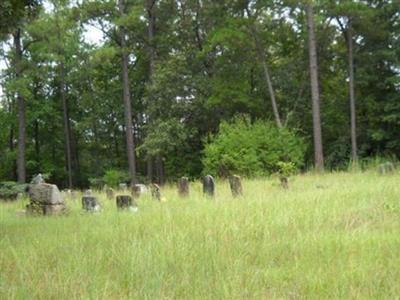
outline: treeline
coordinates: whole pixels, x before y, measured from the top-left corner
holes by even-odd
[[[355,161],[377,155],[398,155],[400,151],[400,3],[396,0],[341,1],[241,0],[97,0],[90,1],[54,0],[1,0],[0,5],[0,38],[2,42],[1,59],[6,65],[1,77],[2,95],[0,109],[0,180],[17,180],[24,183],[34,174],[40,172],[50,175],[50,180],[62,186],[84,186],[111,170],[128,170],[128,179],[133,182],[148,180],[162,182],[182,175],[195,177],[203,173],[204,165],[210,169],[211,157],[204,157],[212,148],[206,146],[213,142],[222,121],[226,132],[230,120],[241,118],[255,124],[261,121],[272,122],[286,134],[295,134],[301,141],[301,152],[293,150],[303,167],[339,168]],[[103,34],[102,43],[93,45],[85,41],[85,31],[89,26],[98,28]],[[266,158],[270,142],[265,144],[252,140]],[[218,145],[241,145],[222,138]],[[291,160],[287,155],[276,160]],[[264,129],[257,129],[262,139]],[[242,134],[231,134],[240,138]]]

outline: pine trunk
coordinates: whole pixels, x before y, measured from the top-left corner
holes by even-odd
[[[127,152],[128,162],[131,185],[135,185],[136,181],[135,149],[133,135],[133,129],[132,112],[130,95],[129,80],[129,59],[126,47],[126,35],[124,26],[120,26],[120,41],[122,60],[123,93],[124,112]],[[124,0],[119,0],[118,3],[120,16],[125,16],[125,5]]]
[[[66,162],[66,166],[68,177],[68,187],[72,190],[73,184],[73,177],[72,162],[71,139],[69,116],[68,107],[68,101],[66,96],[65,79],[65,67],[63,62],[61,62],[59,67],[60,69],[60,95],[62,103],[63,113],[63,120],[64,132],[65,146]]]
[[[357,145],[356,122],[356,109],[355,102],[354,79],[354,68],[353,47],[353,43],[352,28],[351,21],[349,18],[348,28],[347,32],[348,36],[347,39],[348,43],[349,77],[349,88],[350,106],[351,128],[351,134],[352,156],[352,161],[356,163],[358,159],[357,150]]]
[[[17,167],[18,183],[26,183],[26,160],[25,156],[26,150],[26,105],[24,97],[18,91],[17,95],[18,117],[18,142],[17,163]],[[21,30],[17,29],[13,36],[14,40],[15,52],[15,75],[18,80],[22,75],[22,57],[21,34]]]
[[[320,113],[320,96],[319,92],[318,71],[316,44],[315,32],[314,25],[313,8],[311,3],[307,3],[306,7],[308,34],[309,57],[310,73],[311,85],[312,105],[313,127],[314,145],[315,165],[316,171],[324,171],[324,159],[323,154],[322,135]]]

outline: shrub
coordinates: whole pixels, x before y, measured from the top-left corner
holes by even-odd
[[[119,183],[124,183],[129,182],[130,179],[128,174],[127,172],[114,169],[109,169],[111,170],[107,170],[104,175],[103,178],[104,183],[111,187],[117,187]]]
[[[18,193],[25,193],[28,186],[27,184],[20,184],[16,182],[11,181],[7,181],[5,182],[0,182],[0,199],[5,200],[13,200],[17,198]]]
[[[234,173],[246,176],[256,176],[267,175],[277,172],[281,170],[281,162],[291,163],[296,170],[303,165],[305,149],[305,143],[292,131],[285,128],[279,129],[270,122],[257,121],[251,125],[248,120],[236,119],[231,123],[223,122],[220,126],[218,134],[210,139],[212,140],[205,145],[203,161],[204,171],[206,173],[215,174],[224,177]]]

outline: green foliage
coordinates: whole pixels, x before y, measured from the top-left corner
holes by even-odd
[[[280,162],[290,163],[296,169],[302,166],[304,162],[305,145],[302,139],[297,136],[294,132],[285,128],[279,129],[270,122],[257,121],[252,124],[247,120],[237,118],[231,123],[223,122],[220,126],[219,133],[210,140],[205,146],[203,163],[204,165],[204,173],[209,173],[224,176],[234,173],[247,176],[258,176],[271,174],[280,170]]]
[[[103,178],[104,183],[111,187],[117,187],[119,183],[129,182],[129,174],[125,171],[110,169],[111,170],[107,170],[104,175]]]
[[[292,162],[285,162],[281,161],[277,163],[278,171],[279,174],[284,177],[288,177],[294,174],[296,170],[296,167],[294,163]]]
[[[21,193],[25,193],[26,190],[28,185],[26,184],[20,184],[16,182],[11,181],[8,181],[4,182],[0,182],[0,200],[11,200],[16,199],[18,194]]]

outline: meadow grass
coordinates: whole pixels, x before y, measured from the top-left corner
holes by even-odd
[[[27,201],[0,204],[0,299],[333,299],[400,299],[400,174],[382,176],[370,173],[339,173],[320,175],[307,174],[292,177],[290,190],[284,190],[276,183],[278,179],[247,180],[243,182],[244,194],[242,198],[232,199],[227,182],[217,181],[216,200],[204,198],[199,183],[191,183],[191,196],[187,199],[180,199],[174,186],[165,187],[162,191],[168,201],[159,204],[146,195],[139,199],[139,213],[117,212],[115,202],[106,199],[104,194],[98,194],[104,209],[100,214],[82,214],[80,200],[68,200],[70,215],[61,217],[16,217],[16,210],[23,208]]]

